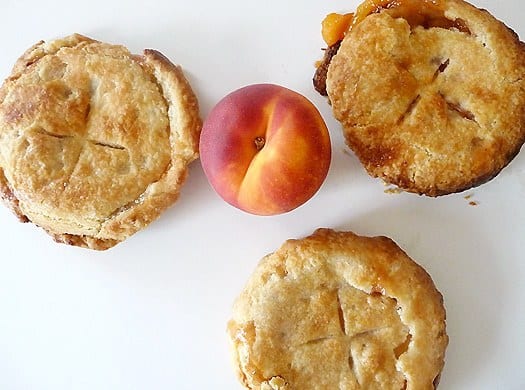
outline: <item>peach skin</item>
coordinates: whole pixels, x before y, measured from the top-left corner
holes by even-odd
[[[303,96],[289,89],[274,84],[256,84],[239,89],[224,97],[212,110],[205,121],[201,134],[200,143],[201,164],[212,187],[224,200],[236,207],[249,213],[260,215],[274,215],[291,211],[309,200],[318,190],[326,178],[331,159],[331,145],[328,129],[320,114],[313,104]]]

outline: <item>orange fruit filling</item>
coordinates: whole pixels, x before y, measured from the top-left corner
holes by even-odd
[[[343,14],[331,13],[326,16],[322,22],[322,35],[324,40],[329,47],[336,43],[343,38],[345,33],[349,28],[353,20],[353,14],[351,13]]]
[[[355,13],[340,14],[332,13],[326,16],[322,23],[322,36],[327,45],[331,46],[344,38],[345,34],[371,14],[384,10],[390,14],[393,18],[405,18],[411,27],[421,26],[428,28],[432,27],[453,28],[463,32],[470,33],[464,22],[458,19],[454,20],[447,19],[444,14],[444,10],[441,4],[441,0],[365,0],[357,9]]]

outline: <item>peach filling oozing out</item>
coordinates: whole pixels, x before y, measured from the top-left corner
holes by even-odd
[[[454,29],[466,33],[471,33],[464,22],[460,19],[451,20],[445,16],[444,9],[441,0],[365,0],[357,9],[355,13],[340,14],[332,13],[326,16],[322,23],[322,36],[327,45],[331,46],[344,38],[345,34],[371,14],[383,11],[387,12],[394,18],[404,18],[412,28],[419,26],[426,28],[439,27],[437,28]]]

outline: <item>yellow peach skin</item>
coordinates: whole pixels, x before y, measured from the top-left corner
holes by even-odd
[[[204,123],[200,140],[201,164],[210,183],[217,193],[230,204],[249,213],[260,215],[273,215],[288,212],[303,204],[317,192],[326,177],[331,159],[331,147],[329,133],[324,121],[315,106],[302,95],[283,87],[270,84],[256,84],[239,89],[226,96],[213,108]]]

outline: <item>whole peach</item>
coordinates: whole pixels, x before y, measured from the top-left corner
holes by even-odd
[[[201,164],[211,185],[222,198],[233,206],[250,213],[260,215],[273,215],[288,212],[303,204],[317,192],[326,177],[331,159],[331,145],[328,129],[319,112],[310,101],[298,93],[283,87],[271,84],[255,84],[237,90],[224,97],[212,110],[205,121],[201,132],[200,145]]]

